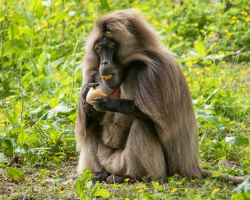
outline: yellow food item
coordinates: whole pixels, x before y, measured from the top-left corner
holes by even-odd
[[[104,80],[108,80],[114,76],[112,75],[108,75],[106,76],[102,76],[100,77]]]
[[[105,94],[100,90],[102,89],[96,89],[92,87],[91,87],[88,93],[86,98],[86,102],[91,105],[95,105],[90,102],[93,101],[95,97],[104,97],[107,95]]]

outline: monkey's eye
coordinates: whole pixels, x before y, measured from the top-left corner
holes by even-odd
[[[108,49],[113,49],[114,47],[114,45],[110,44],[108,45]]]
[[[95,48],[99,51],[100,51],[104,48],[102,46],[98,46]]]

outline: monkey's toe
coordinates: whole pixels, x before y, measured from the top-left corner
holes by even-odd
[[[94,177],[92,177],[92,182],[95,183],[98,181],[100,182],[105,181],[106,181],[106,180],[111,174],[110,173],[106,171],[104,171],[100,172],[93,173],[94,175]]]
[[[109,184],[122,183],[126,182],[131,183],[136,181],[136,180],[127,175],[125,175],[121,176],[112,174],[113,175],[108,176],[106,180],[106,183]]]

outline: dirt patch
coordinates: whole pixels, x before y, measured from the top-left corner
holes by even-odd
[[[77,199],[74,188],[75,182],[78,177],[76,170],[76,161],[71,161],[69,162],[63,163],[59,166],[52,163],[42,167],[33,167],[35,166],[27,167],[27,166],[19,168],[24,172],[25,176],[25,181],[19,180],[12,180],[7,174],[5,169],[1,168],[0,171],[0,199],[26,199],[24,200],[33,199],[39,200],[54,199]]]

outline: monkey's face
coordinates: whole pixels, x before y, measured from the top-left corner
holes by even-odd
[[[118,49],[118,45],[114,40],[104,37],[97,41],[95,45],[95,50],[97,54],[98,54],[100,58],[99,71],[101,77],[104,84],[104,85],[113,90],[118,89],[123,81],[124,78],[126,74],[126,68],[119,65],[117,61],[116,60],[116,56]]]

